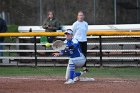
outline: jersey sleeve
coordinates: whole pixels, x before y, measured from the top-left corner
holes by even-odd
[[[62,55],[69,54],[70,50],[68,49],[64,49],[66,50],[61,50],[59,53]]]
[[[65,51],[63,50],[62,49],[59,53],[62,55],[64,55]]]
[[[72,42],[71,46],[73,46],[73,48],[77,48],[77,47],[79,44],[78,40],[74,39],[72,39],[73,44]]]

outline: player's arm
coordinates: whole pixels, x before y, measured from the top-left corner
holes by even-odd
[[[70,47],[69,45],[69,49],[73,49],[77,48],[78,44],[76,43],[72,44]]]
[[[61,53],[53,53],[52,55],[56,57],[61,55],[59,54]]]
[[[53,56],[59,56],[68,54],[70,49],[69,47],[64,48],[66,49],[59,51],[61,52],[55,53],[53,53]]]
[[[59,52],[51,54],[56,57],[59,56],[64,55],[65,54],[65,50],[62,50]]]
[[[73,43],[70,43],[72,44],[67,47],[70,49],[74,49],[78,47],[79,46],[79,42],[76,40],[72,40]]]

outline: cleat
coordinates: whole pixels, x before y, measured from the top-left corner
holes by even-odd
[[[79,77],[75,77],[74,80],[74,82],[80,81],[80,78]]]
[[[80,71],[81,75],[85,74],[85,72]]]
[[[81,76],[82,75],[86,73],[85,72],[81,72],[81,71],[79,72],[82,74],[79,76],[77,76],[74,78],[74,82],[80,81],[80,77]]]
[[[75,83],[74,80],[70,79],[63,84],[74,84]]]

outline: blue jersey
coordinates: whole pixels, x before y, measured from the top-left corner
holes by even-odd
[[[67,48],[66,49],[61,51],[61,54],[64,54],[62,55],[66,54],[71,58],[80,57],[81,52],[82,54],[81,50],[78,40],[77,40],[73,38],[70,40],[65,40],[64,43],[65,43]]]

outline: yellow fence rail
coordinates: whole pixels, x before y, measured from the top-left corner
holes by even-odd
[[[64,32],[21,32],[23,33],[19,32],[17,33],[0,33],[0,37],[4,37],[15,36],[30,36],[28,37],[35,36],[64,36]],[[123,31],[125,30],[121,31],[120,30],[118,31],[91,31],[87,32],[87,36],[88,35],[101,36],[99,35],[104,36],[108,36],[123,35],[140,35],[140,31],[133,32],[127,31]]]

